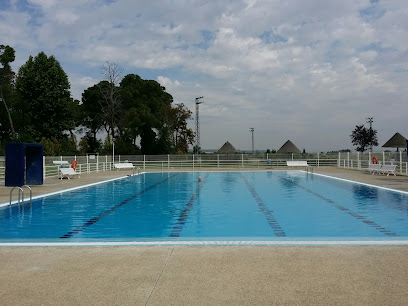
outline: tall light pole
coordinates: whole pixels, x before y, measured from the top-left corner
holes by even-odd
[[[372,129],[373,117],[367,117],[369,118],[365,118],[367,119],[367,123],[371,124],[370,125],[370,137],[372,137]],[[373,151],[372,142],[371,140],[370,146],[370,150],[371,152]]]
[[[200,97],[195,98],[196,110],[196,145],[196,149],[197,153],[200,153],[200,130],[199,113],[199,104],[201,104],[204,102],[199,100],[203,98],[203,96],[202,96]]]
[[[255,153],[254,148],[254,128],[250,128],[250,132],[252,133],[252,153]]]

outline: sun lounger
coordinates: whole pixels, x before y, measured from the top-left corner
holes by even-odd
[[[74,176],[78,175],[78,177],[80,177],[80,173],[78,173],[72,168],[60,168],[60,178],[63,179],[65,177],[69,179]]]
[[[379,164],[369,164],[368,168],[361,169],[364,171],[367,171],[373,175],[377,172],[378,173],[380,174],[381,173],[380,169],[381,171],[381,165]]]
[[[56,165],[69,165],[68,161],[53,161],[53,164]]]
[[[311,168],[313,168],[309,165],[308,165],[307,161],[286,161],[288,167],[305,167],[306,169]]]
[[[397,165],[382,165],[380,170],[379,170],[383,175],[387,174],[388,177],[389,175],[390,174],[394,174],[392,175],[396,176],[395,172]]]
[[[287,161],[287,166],[292,167],[298,166],[303,167],[308,167],[307,161]]]
[[[132,163],[117,163],[119,164],[114,164],[114,168],[118,169],[116,170],[125,169],[134,169],[134,167]]]

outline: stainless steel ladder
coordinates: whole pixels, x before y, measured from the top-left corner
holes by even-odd
[[[10,192],[10,200],[9,205],[13,204],[12,203],[12,195],[14,190],[17,189],[19,190],[18,198],[18,202],[16,203],[20,203],[20,199],[21,199],[21,203],[24,203],[24,192],[23,188],[28,188],[30,192],[30,204],[32,201],[32,189],[28,185],[24,185],[20,187],[19,186],[13,187]]]

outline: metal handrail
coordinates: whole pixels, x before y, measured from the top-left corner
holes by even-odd
[[[9,205],[11,205],[12,201],[12,194],[15,189],[19,189],[18,202],[19,204],[20,202],[20,195],[22,195],[22,202],[24,202],[24,191],[21,187],[17,186],[15,187],[13,187],[10,192],[10,200]]]
[[[27,185],[24,185],[20,187],[18,186],[13,187],[10,192],[10,198],[9,205],[11,205],[12,201],[12,194],[15,189],[19,189],[18,202],[16,203],[20,203],[20,197],[21,199],[21,203],[24,203],[24,192],[23,188],[28,188],[30,192],[30,203],[32,203],[32,191],[31,187]]]
[[[28,188],[30,192],[30,204],[32,201],[32,191],[31,187],[27,185],[23,185],[22,188]]]

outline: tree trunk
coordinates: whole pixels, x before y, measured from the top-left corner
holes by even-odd
[[[14,128],[13,122],[6,102],[3,96],[3,93],[1,85],[0,87],[0,100],[2,100],[4,104],[8,117],[10,125],[10,126],[12,133],[12,139],[15,140],[16,138],[16,134]]]

